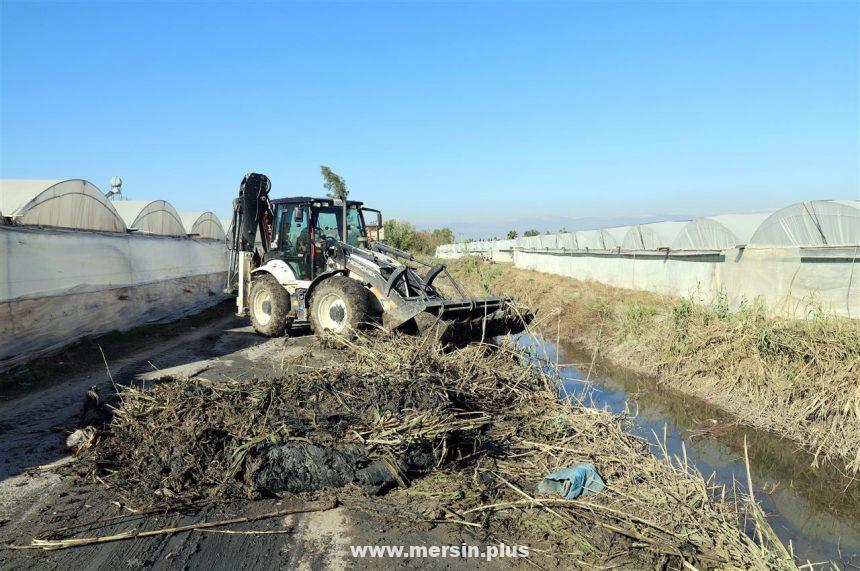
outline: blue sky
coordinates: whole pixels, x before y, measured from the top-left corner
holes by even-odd
[[[2,1],[0,133],[0,175],[4,178],[87,178],[106,190],[110,176],[120,175],[131,198],[166,198],[181,210],[212,209],[225,218],[244,172],[264,172],[273,180],[275,195],[322,193],[319,165],[326,164],[345,177],[354,197],[426,227],[480,218],[516,222],[527,219],[720,213],[774,208],[808,198],[858,198],[860,162],[858,2],[583,3],[451,2],[403,3],[45,3]]]

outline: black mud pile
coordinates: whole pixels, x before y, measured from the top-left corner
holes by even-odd
[[[403,377],[403,370],[358,370],[349,361],[323,370],[311,370],[277,379],[214,383],[201,379],[162,383],[145,390],[123,388],[105,438],[87,460],[100,477],[107,478],[130,502],[141,507],[187,505],[215,499],[268,497],[284,492],[310,492],[354,483],[372,496],[384,492],[476,448],[475,440],[491,417],[480,411],[474,396],[447,384],[444,372],[423,369]]]
[[[401,525],[449,525],[462,531],[464,542],[488,541],[530,546],[532,560],[542,565],[683,568],[685,561],[697,568],[783,568],[792,564],[754,507],[746,511],[687,467],[658,460],[643,441],[623,432],[623,418],[558,399],[553,377],[531,365],[512,349],[477,345],[443,353],[427,338],[388,336],[341,343],[337,365],[287,374],[281,379],[215,383],[200,379],[167,382],[147,389],[123,388],[113,419],[101,441],[84,456],[83,464],[134,507],[175,507],[229,499],[301,493],[337,495],[344,504],[374,512]],[[541,477],[581,461],[592,462],[608,485],[599,495],[572,501],[534,497]],[[742,532],[743,521],[758,521],[751,536]]]

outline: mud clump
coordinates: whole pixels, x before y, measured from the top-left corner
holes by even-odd
[[[372,512],[399,525],[450,525],[472,535],[462,539],[531,546],[533,556],[552,566],[682,569],[685,561],[697,568],[780,568],[792,565],[763,518],[749,518],[742,502],[714,490],[687,466],[664,461],[651,454],[645,441],[623,432],[624,419],[559,397],[558,378],[544,367],[535,367],[514,348],[476,345],[445,352],[429,338],[389,335],[342,342],[331,365],[316,368],[295,366],[279,377],[216,383],[196,378],[120,390],[113,417],[99,441],[81,457],[83,473],[97,477],[135,508],[175,508],[229,499],[279,496],[288,494],[335,495],[347,506]],[[605,490],[582,501],[536,497],[538,484],[546,475],[579,462],[592,463],[607,484]],[[744,521],[758,521],[751,535],[743,531]]]
[[[350,483],[356,483],[369,494],[377,494],[397,483],[390,470],[383,461],[370,459],[363,448],[355,445],[348,446],[342,449],[332,449],[304,443],[288,443],[288,444],[262,446],[252,451],[251,478],[255,487],[261,491],[276,494],[282,492],[295,493],[340,487]]]

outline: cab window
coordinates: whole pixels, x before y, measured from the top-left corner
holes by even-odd
[[[309,229],[306,216],[303,216],[301,220],[295,221],[295,208],[303,208],[299,205],[290,205],[284,209],[279,242],[281,251],[295,255],[303,255],[309,248]]]
[[[347,222],[348,226],[347,231],[347,243],[353,246],[360,246],[359,239],[365,235],[365,233],[363,217],[360,210],[356,208],[349,208],[347,212]]]
[[[340,224],[341,214],[339,209],[330,209],[319,209],[316,215],[314,227],[317,238],[330,238],[339,239],[341,223]]]

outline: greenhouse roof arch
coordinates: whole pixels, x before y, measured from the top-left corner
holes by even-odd
[[[226,238],[226,234],[221,222],[214,213],[208,211],[204,212],[184,212],[180,213],[180,219],[185,227],[186,233],[196,235],[202,238],[215,239],[222,240]]]
[[[612,227],[603,229],[606,236],[605,241],[607,249],[614,249],[622,247],[624,239],[632,226],[622,226],[618,227]]]
[[[688,221],[667,221],[652,223],[635,225],[630,227],[625,236],[621,245],[623,250],[657,250],[665,248],[669,248],[672,243]]]
[[[48,226],[86,230],[120,232],[127,231],[123,220],[107,197],[93,184],[83,179],[49,180],[17,179],[2,179],[0,183],[0,212],[5,217],[10,217],[16,224]]]
[[[579,230],[574,232],[574,239],[577,249],[586,250],[609,250],[617,247],[615,240],[611,234],[604,229],[596,229],[594,230]]]
[[[678,234],[670,246],[672,250],[722,250],[747,244],[761,223],[770,216],[772,212],[763,212],[761,213],[733,214],[720,215],[693,220],[687,223]]]
[[[750,239],[750,245],[759,246],[817,246],[856,245],[860,244],[860,200],[819,200],[792,204],[774,212],[763,221]]]
[[[559,249],[566,250],[578,250],[579,248],[576,235],[574,232],[565,232],[558,235],[558,241],[557,245]]]
[[[114,205],[129,229],[152,234],[168,236],[185,236],[187,233],[179,215],[173,206],[163,200],[144,201],[138,200],[116,201]]]

